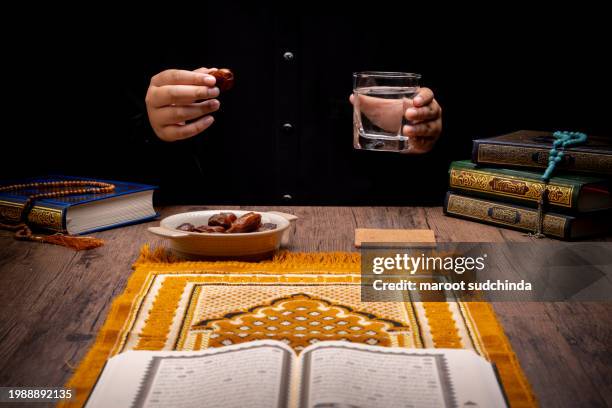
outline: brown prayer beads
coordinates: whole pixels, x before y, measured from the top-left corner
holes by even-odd
[[[95,181],[77,180],[63,180],[61,181],[37,182],[0,186],[0,192],[11,191],[17,191],[31,188],[34,189],[54,189],[63,188],[62,190],[43,192],[29,195],[23,208],[27,209],[34,200],[42,198],[56,198],[71,195],[94,194],[100,194],[111,193],[116,188],[113,184]]]

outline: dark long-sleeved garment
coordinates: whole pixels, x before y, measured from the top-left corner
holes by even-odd
[[[272,13],[253,8],[228,11],[232,17],[219,24],[204,24],[198,34],[198,40],[183,44],[175,38],[162,38],[164,44],[142,56],[146,78],[166,68],[230,67],[236,75],[236,88],[220,96],[221,107],[211,128],[192,140],[170,144],[157,142],[143,119],[139,136],[151,140],[152,156],[162,155],[167,159],[159,168],[163,197],[173,199],[194,197],[208,203],[247,203],[404,204],[439,201],[445,187],[445,175],[448,164],[441,153],[443,142],[436,151],[421,157],[379,152],[355,151],[352,146],[352,107],[348,98],[352,91],[352,72],[362,70],[422,71],[429,64],[423,64],[417,50],[407,44],[404,29],[365,24],[348,17],[330,16],[324,17],[295,13]],[[142,103],[144,88],[132,87],[133,100]],[[425,85],[438,74],[423,71]]]
[[[63,24],[54,19],[33,28],[32,43],[17,43],[18,56],[12,57],[17,72],[8,76],[27,100],[14,104],[27,118],[13,120],[27,127],[18,137],[4,137],[5,142],[18,144],[12,151],[27,151],[26,164],[7,165],[8,172],[61,173],[159,183],[160,197],[164,203],[416,205],[441,203],[447,184],[447,171],[450,160],[469,158],[472,138],[491,136],[523,128],[580,130],[604,135],[611,134],[604,95],[609,95],[609,63],[603,50],[605,24],[597,24],[590,16],[588,27],[569,30],[563,21],[519,10],[487,16],[466,13],[446,20],[433,13],[420,14],[413,2],[395,2],[376,5],[303,3],[299,4],[200,2],[186,10],[179,4],[155,10],[154,17],[120,20],[119,13],[99,24],[93,15],[72,20],[64,35],[55,29]],[[352,73],[361,70],[386,70],[422,73],[424,85],[433,89],[443,109],[444,131],[433,152],[418,156],[353,150],[352,143],[352,107],[347,99],[352,91]],[[236,74],[236,88],[220,96],[221,106],[210,129],[189,140],[173,143],[159,142],[148,123],[144,100],[150,77],[167,68],[195,69],[201,67],[230,67]],[[572,28],[579,19],[577,10],[571,10]],[[33,92],[23,93],[23,84],[31,85]]]

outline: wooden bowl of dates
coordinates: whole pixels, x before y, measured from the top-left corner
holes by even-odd
[[[294,215],[275,212],[261,212],[237,210],[208,210],[183,213],[170,216],[161,220],[159,227],[152,227],[148,230],[156,235],[168,239],[170,248],[181,257],[191,259],[198,258],[257,260],[271,257],[281,246],[287,244],[291,222],[298,218]]]

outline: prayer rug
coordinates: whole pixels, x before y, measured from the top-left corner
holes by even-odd
[[[462,348],[471,349],[495,363],[511,407],[531,407],[537,404],[528,382],[490,304],[483,302],[432,302],[407,300],[394,302],[362,302],[360,288],[360,258],[358,253],[280,253],[273,260],[256,263],[238,262],[178,262],[162,249],[151,250],[145,246],[123,293],[114,301],[106,321],[93,345],[66,386],[76,389],[76,398],[68,406],[80,406],[84,403],[107,359],[126,350],[197,350],[263,339],[280,340],[298,351],[315,342],[329,340],[343,340],[373,345],[415,348]]]

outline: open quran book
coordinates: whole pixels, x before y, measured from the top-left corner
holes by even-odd
[[[194,352],[128,351],[109,359],[86,405],[87,408],[108,407],[291,407],[412,407],[417,408],[450,407],[503,407],[507,406],[492,365],[472,351],[452,349],[411,349],[376,347],[344,342],[321,342],[305,348],[298,357],[291,348],[279,341],[256,341],[233,346]]]

